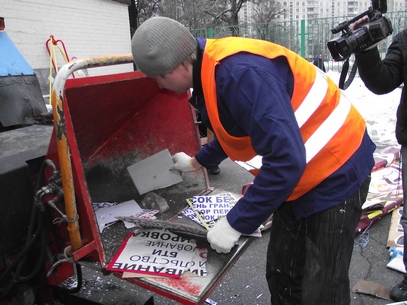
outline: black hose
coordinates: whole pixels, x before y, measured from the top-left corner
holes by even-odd
[[[45,169],[47,165],[52,166],[55,174],[56,169],[50,160],[45,160],[41,165],[36,184],[34,203],[32,209],[25,245],[17,257],[6,269],[0,276],[0,300],[5,298],[16,283],[29,281],[34,279],[38,275],[42,268],[46,257],[46,252],[48,245],[48,238],[45,223],[46,218],[44,202],[39,202],[39,198],[42,200],[41,186],[44,178]],[[28,252],[34,249],[34,247],[40,237],[41,237],[40,246],[40,255],[34,268],[28,275],[21,275],[24,266],[26,262]],[[78,284],[76,288],[72,289],[57,286],[47,285],[51,288],[70,293],[75,293],[79,292],[82,286],[82,272],[80,264],[75,263]],[[10,275],[14,270],[14,274]]]
[[[42,232],[44,228],[45,220],[45,216],[41,212],[42,217],[41,217],[36,231],[31,239],[27,241],[23,249],[18,256],[6,269],[1,275],[0,278],[1,287],[0,292],[0,299],[2,299],[8,294],[11,289],[17,282],[20,275],[25,262],[26,256],[29,251],[30,251],[37,241]],[[15,272],[10,280],[9,275],[14,269]],[[8,280],[8,283],[5,281]],[[17,268],[15,271],[16,266]]]
[[[42,217],[40,217],[40,220],[38,225],[36,231],[29,240],[27,240],[25,245],[23,249],[19,254],[15,260],[9,265],[5,271],[1,274],[0,279],[0,284],[2,284],[6,279],[6,275],[7,277],[10,273],[31,249],[40,236],[41,235],[41,231],[44,227],[45,221],[45,217],[42,212]]]
[[[27,253],[33,248],[40,237],[42,238],[41,247],[47,242],[42,239],[46,238],[45,231],[45,214],[43,211],[37,215],[37,207],[34,200],[27,235],[26,242],[23,248],[17,257],[5,270],[0,276],[0,299],[3,299],[9,292],[15,284],[19,281],[21,273],[25,263]],[[47,163],[44,161],[41,166],[37,180],[35,194],[40,190],[42,181]],[[33,278],[37,275],[33,272],[39,273],[41,267],[38,262],[37,266],[29,276],[20,278],[24,280]],[[43,255],[45,259],[45,250],[41,249],[40,259]],[[12,271],[15,271],[11,278],[9,276]]]
[[[46,230],[42,230],[41,234],[40,255],[37,261],[35,268],[27,275],[21,276],[16,280],[19,282],[25,282],[29,281],[33,279],[38,275],[42,268],[45,261],[47,244],[48,242],[47,232]]]
[[[75,293],[79,292],[82,286],[83,282],[82,271],[81,266],[77,263],[75,263],[76,272],[77,276],[77,287],[76,287],[72,289],[64,287],[51,285],[47,285],[47,287],[52,289],[55,290],[64,292],[69,293]]]

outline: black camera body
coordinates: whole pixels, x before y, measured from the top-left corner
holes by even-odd
[[[387,7],[386,0],[377,1],[372,1],[372,6],[365,12],[348,21],[343,22],[330,31],[334,34],[342,32],[341,36],[328,42],[327,46],[334,60],[339,61],[343,61],[350,57],[353,53],[363,51],[376,44],[390,35],[393,31],[391,22],[384,16],[381,14],[387,12]],[[363,17],[368,16],[367,22],[360,24],[358,28],[353,31],[350,28],[350,24]]]

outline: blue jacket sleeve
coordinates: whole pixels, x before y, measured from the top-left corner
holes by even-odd
[[[256,230],[289,196],[298,182],[305,168],[305,149],[297,122],[295,118],[291,103],[291,97],[294,85],[292,72],[285,58],[270,60],[263,57],[245,53],[240,53],[223,60],[216,70],[216,74],[218,101],[222,123],[228,132],[236,136],[248,135],[251,139],[252,145],[257,154],[263,157],[260,172],[244,196],[227,215],[228,221],[233,228],[244,234],[249,234]]]
[[[405,49],[407,42],[407,30],[404,30],[396,35],[393,40],[387,51],[385,58],[381,60],[377,47],[367,51],[358,53],[355,53],[356,62],[358,66],[359,74],[368,89],[376,94],[385,94],[391,92],[403,83],[403,79],[405,56],[403,53],[403,49]]]
[[[203,167],[210,168],[214,166],[219,165],[223,160],[227,158],[226,154],[222,148],[216,137],[214,137],[212,141],[209,142],[201,148],[195,156],[196,159]]]

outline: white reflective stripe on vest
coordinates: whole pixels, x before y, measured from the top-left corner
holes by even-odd
[[[323,100],[325,96],[328,89],[328,82],[325,75],[324,75],[317,70],[316,77],[315,81],[311,89],[304,100],[295,112],[295,116],[300,129],[303,125],[316,110],[319,106]]]
[[[341,97],[337,106],[333,112],[329,116],[318,128],[305,143],[306,153],[306,162],[308,163],[329,141],[341,127],[345,121],[350,111],[351,107],[350,101],[344,95],[341,90]],[[316,78],[312,87],[304,100],[295,112],[295,116],[300,129],[304,123],[308,120],[317,109],[323,100],[328,90],[328,83],[327,76],[317,69]]]
[[[342,127],[348,116],[350,112],[351,108],[351,104],[347,97],[341,91],[341,97],[339,103],[335,109],[323,123],[319,127],[305,143],[306,153],[306,162],[308,163],[332,138],[338,130]]]
[[[304,144],[306,151],[306,163],[308,163],[329,141],[342,126],[348,116],[351,109],[351,103],[341,89],[341,97],[337,106],[333,112],[329,116]],[[308,119],[309,119],[319,106],[323,100],[328,90],[328,83],[327,76],[317,69],[316,78],[314,84],[304,100],[295,112],[295,116],[300,129]],[[261,165],[260,161],[262,157],[256,155],[253,159],[243,162],[253,168],[259,169]]]

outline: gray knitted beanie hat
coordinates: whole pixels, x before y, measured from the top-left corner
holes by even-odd
[[[151,75],[161,75],[166,74],[172,71],[186,60],[197,48],[197,42],[188,29],[176,21],[172,19],[164,17],[153,17],[142,23],[137,29],[132,39],[132,53],[134,61],[140,70],[146,74]]]

